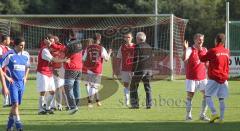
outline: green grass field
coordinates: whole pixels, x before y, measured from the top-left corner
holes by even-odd
[[[21,106],[21,119],[23,122],[25,131],[92,131],[146,131],[190,131],[238,131],[240,119],[240,104],[239,100],[240,92],[238,87],[239,83],[238,81],[230,81],[229,85],[230,89],[230,95],[226,102],[225,123],[221,124],[209,124],[198,120],[201,100],[201,94],[198,92],[195,97],[193,103],[193,121],[189,122],[184,121],[185,117],[185,98],[186,96],[184,82],[183,80],[169,81],[158,81],[152,82],[153,97],[154,101],[153,108],[149,110],[145,109],[145,95],[142,83],[139,88],[140,100],[141,109],[133,110],[126,108],[123,104],[123,92],[121,84],[112,80],[107,79],[103,79],[104,89],[107,89],[106,95],[102,96],[103,98],[108,97],[102,101],[103,106],[99,107],[94,105],[94,108],[90,109],[86,106],[81,106],[79,112],[73,115],[68,115],[66,111],[56,111],[54,115],[37,115],[38,111],[38,94],[36,90],[36,81],[32,80],[28,81],[27,87],[24,95],[23,102]],[[9,108],[4,108],[0,107],[0,131],[4,131],[9,112]],[[111,76],[110,64],[105,64],[105,76]],[[81,89],[82,98],[86,96],[86,92],[83,86]],[[217,100],[215,98],[216,107],[218,108]],[[0,104],[2,107],[2,100]],[[208,110],[208,116],[210,113]]]

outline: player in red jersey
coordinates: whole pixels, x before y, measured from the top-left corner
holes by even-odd
[[[225,36],[222,32],[216,36],[215,41],[215,48],[210,49],[207,53],[206,55],[202,49],[201,49],[199,53],[200,60],[204,62],[209,61],[208,72],[208,82],[205,91],[206,100],[209,107],[211,109],[212,115],[210,122],[211,123],[212,123],[217,119],[219,119],[219,122],[222,123],[224,118],[225,106],[224,100],[228,95],[228,85],[229,67],[229,57],[230,57],[228,49],[224,48],[225,40]],[[219,117],[214,106],[214,104],[211,98],[213,96],[217,96],[219,100],[220,113]]]
[[[2,37],[2,41],[0,45],[0,57],[1,59],[3,55],[11,49],[9,48],[10,42],[10,36],[6,35],[3,35]],[[3,95],[3,107],[11,106],[11,103],[10,96],[6,94],[7,95]],[[8,68],[3,68],[4,75],[7,79],[8,78],[7,71],[6,69]],[[10,82],[6,81],[7,85],[8,88],[9,83]]]
[[[62,102],[63,98],[66,106],[67,108],[68,106],[67,97],[65,93],[64,86],[64,78],[65,70],[62,63],[53,62],[52,64],[53,68],[53,76],[56,89],[55,93],[55,97],[56,99],[52,104],[51,108],[61,110],[59,111],[63,110],[63,105],[62,107],[63,100]],[[59,38],[56,36],[54,36],[54,44],[51,45],[51,53],[53,57],[60,59],[64,59],[65,57],[65,53],[67,49],[64,44],[60,43]]]
[[[121,79],[123,83],[124,88],[125,104],[126,106],[130,106],[130,96],[129,87],[131,80],[132,69],[133,63],[134,53],[135,45],[136,44],[132,43],[133,36],[132,38],[132,33],[130,32],[131,33],[124,34],[123,38],[125,42],[123,45],[121,45],[118,51],[117,56],[118,62],[117,60],[118,65],[121,65],[120,70],[121,68]]]
[[[98,89],[100,85],[101,81],[102,70],[103,60],[108,61],[112,52],[111,48],[108,53],[105,48],[103,46],[99,45],[100,43],[99,38],[99,34],[95,34],[94,38],[94,42],[93,44],[88,46],[84,54],[83,59],[84,62],[86,67],[87,67],[87,73],[88,75],[87,80],[89,83],[90,87],[89,94],[90,98],[89,102],[89,107],[92,107],[92,103],[95,96],[96,96],[97,105],[100,106],[101,106],[100,100],[99,98]]]
[[[201,62],[198,56],[198,53],[200,48],[202,49],[202,53],[207,53],[207,49],[203,47],[202,48],[204,41],[204,35],[198,33],[194,35],[194,44],[192,47],[188,47],[188,43],[186,40],[183,45],[184,49],[184,54],[183,59],[186,65],[186,91],[187,91],[186,108],[187,115],[186,116],[186,120],[192,120],[192,112],[191,114],[192,108],[192,99],[196,91],[199,90],[202,92],[203,96],[202,104],[200,114],[200,120],[208,121],[210,120],[206,115],[207,106],[205,97],[204,96],[205,88],[207,83],[206,72],[206,64],[205,62]]]
[[[50,41],[50,38],[46,37],[44,40],[46,46],[41,49],[38,55],[37,75],[37,87],[39,94],[40,92],[39,103],[39,115],[45,114],[48,112],[51,114],[53,114],[53,110],[50,110],[50,106],[52,102],[54,99],[55,86],[53,78],[53,70],[51,62],[66,62],[69,60],[65,59],[58,59],[53,57],[50,52],[50,46],[54,43]],[[46,111],[43,106],[44,102],[44,97],[46,92],[49,92],[50,95],[48,97],[46,101]]]

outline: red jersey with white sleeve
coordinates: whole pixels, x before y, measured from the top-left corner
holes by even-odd
[[[11,50],[9,47],[4,45],[0,45],[0,56],[2,56],[10,50]],[[6,67],[4,67],[3,70],[3,72],[7,73],[6,72]]]
[[[64,45],[60,43],[55,43],[50,46],[51,50],[51,53],[54,58],[63,59],[65,58],[65,53],[66,49],[65,45]],[[62,67],[62,63],[58,62],[57,64],[57,62],[53,62],[52,65],[54,69],[58,69]]]
[[[40,73],[49,77],[51,77],[53,75],[53,71],[52,67],[51,62],[53,58],[53,57],[50,52],[48,48],[42,48],[39,53],[38,55],[38,59],[37,72],[41,72]]]
[[[4,55],[4,54],[10,50],[10,48],[9,47],[4,45],[0,45],[0,56]]]
[[[83,57],[83,60],[87,69],[96,74],[99,74],[99,76],[102,72],[103,59],[108,60],[109,60],[110,57],[105,48],[99,45],[95,44],[91,45],[89,45],[86,50]]]
[[[205,54],[203,50],[199,51],[199,56],[201,61],[206,62],[204,61],[209,61],[208,72],[208,78],[214,80],[219,83],[221,84],[228,80],[229,72],[229,59],[230,55],[229,54],[229,50],[225,48],[223,44],[219,44],[215,46],[217,47],[211,49]]]
[[[121,46],[118,51],[117,58],[121,59],[121,70],[124,71],[132,71],[133,63],[134,54],[135,44],[129,45],[130,44],[125,44]]]
[[[201,62],[198,55],[199,50],[194,47],[189,47],[188,49],[187,47],[186,53],[186,57],[188,60],[186,66],[186,79],[192,80],[196,80],[198,81],[206,79],[206,70],[205,63]],[[207,49],[206,48],[202,48],[202,53],[205,54],[207,53]]]

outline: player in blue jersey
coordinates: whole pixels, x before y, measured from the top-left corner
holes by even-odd
[[[1,80],[3,88],[3,92],[6,96],[6,94],[10,94],[12,105],[7,125],[7,131],[9,131],[13,130],[14,124],[16,125],[17,131],[21,131],[23,130],[23,126],[20,120],[19,110],[19,106],[22,102],[22,98],[26,83],[30,65],[29,58],[30,58],[28,52],[24,51],[25,43],[24,37],[20,37],[14,40],[15,44],[14,49],[7,52],[2,58],[0,62],[0,66],[1,66],[0,70]],[[9,71],[9,76],[5,78],[4,75],[2,68],[6,67]],[[6,84],[5,79],[10,82],[9,90],[6,86]]]

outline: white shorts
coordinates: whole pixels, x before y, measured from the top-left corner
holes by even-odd
[[[205,92],[205,96],[217,96],[219,98],[224,98],[228,97],[228,81],[225,81],[225,83],[221,84],[217,82],[214,80],[208,80],[208,81]]]
[[[96,88],[99,88],[101,83],[101,74],[96,74],[88,70],[87,73],[86,78],[87,76],[86,81],[89,85],[90,83],[90,86],[92,86]]]
[[[198,81],[196,80],[192,80],[186,79],[185,83],[186,85],[186,91],[189,92],[195,92],[196,90],[200,90],[201,91],[205,90],[207,83],[207,79],[202,80]]]
[[[132,72],[128,71],[121,71],[121,78],[122,82],[130,83],[131,81],[132,76],[131,75]]]
[[[38,72],[37,73],[37,79],[36,77],[37,81],[37,88],[38,92],[55,91],[55,86],[53,76],[51,77],[49,77]]]
[[[54,69],[54,75],[53,76],[56,89],[57,88],[63,87],[64,85],[64,75],[65,71],[63,67],[62,68],[56,69]]]

